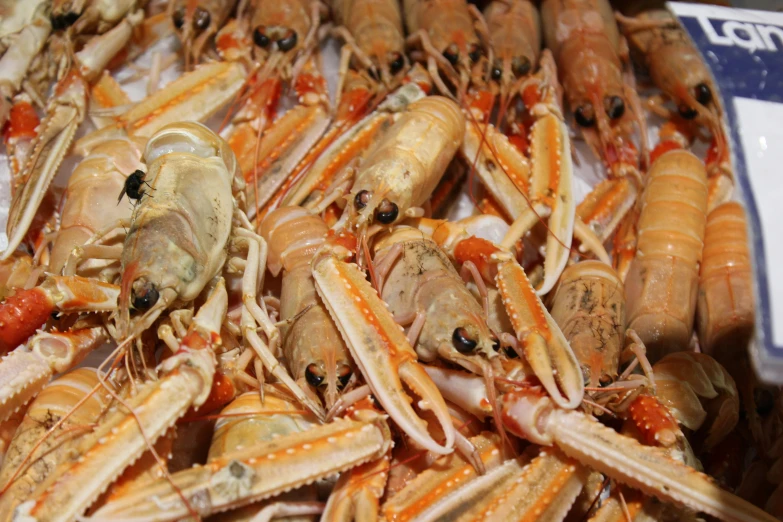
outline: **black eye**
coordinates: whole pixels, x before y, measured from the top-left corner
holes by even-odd
[[[695,97],[699,103],[705,106],[712,101],[713,97],[710,89],[705,83],[701,83],[696,86],[695,91]]]
[[[52,29],[57,31],[58,30],[63,30],[73,25],[80,16],[80,14],[75,12],[68,12],[58,15],[53,15],[51,18]]]
[[[256,46],[263,48],[268,47],[271,42],[270,38],[265,34],[266,28],[263,26],[259,26],[254,29],[253,34],[253,40]]]
[[[503,354],[510,359],[518,358],[517,352],[510,347],[503,348]],[[500,342],[496,339],[493,345],[494,351],[499,352],[501,348]]]
[[[311,385],[317,387],[323,384],[325,379],[324,375],[319,375],[317,366],[315,364],[311,364],[306,367],[305,374],[306,381]]]
[[[465,328],[459,327],[454,330],[452,337],[452,344],[457,351],[464,354],[470,353],[477,347],[477,342],[469,338]]]
[[[391,62],[389,66],[390,73],[395,74],[402,70],[404,66],[404,57],[399,53],[394,53],[393,56],[395,57]]]
[[[520,77],[525,75],[529,73],[531,69],[531,63],[529,59],[524,56],[519,57],[515,57],[512,61],[512,71],[516,77]]]
[[[176,29],[180,30],[184,27],[185,14],[185,10],[183,6],[175,10],[172,16],[172,20],[174,25]]]
[[[502,69],[498,64],[494,65],[491,71],[491,79],[495,81],[499,81],[501,79],[502,75]]]
[[[625,111],[625,106],[623,100],[618,96],[610,96],[605,98],[604,105],[605,103],[605,110],[610,119],[614,120],[622,117]]]
[[[341,373],[338,377],[337,389],[342,390],[347,385],[353,373],[351,368],[347,366],[343,366],[341,369]]]
[[[384,199],[379,206],[376,212],[376,219],[380,222],[384,224],[391,224],[397,219],[399,211],[398,206],[394,203],[387,201],[389,200]]]
[[[588,105],[579,107],[574,111],[575,120],[579,126],[586,128],[592,127],[595,123],[595,119],[592,113],[592,107]]]
[[[481,50],[477,45],[473,44],[472,44],[469,52],[468,55],[471,60],[472,64],[478,61],[481,56]]]
[[[366,190],[362,190],[355,195],[354,201],[354,205],[356,209],[360,210],[366,207],[369,202],[370,198],[370,193]]]
[[[297,37],[297,33],[294,31],[289,31],[287,35],[277,41],[277,46],[281,51],[286,52],[292,49],[296,46],[298,38]]]
[[[131,294],[131,303],[134,309],[141,310],[147,310],[156,304],[159,298],[159,293],[153,283],[139,279],[133,283]]]
[[[687,120],[693,120],[698,116],[698,112],[694,109],[690,107],[684,105],[679,107],[678,108],[678,112],[680,116]]]
[[[211,20],[210,12],[200,7],[195,10],[193,21],[194,26],[197,30],[202,31],[209,27]]]
[[[456,45],[452,44],[445,51],[444,49],[443,55],[452,65],[456,65],[458,63],[459,55],[459,51]]]

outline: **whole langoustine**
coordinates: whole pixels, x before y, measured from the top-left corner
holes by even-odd
[[[144,177],[149,192],[134,209],[122,252],[122,289],[119,305],[120,313],[119,326],[121,333],[137,335],[150,326],[160,313],[177,300],[192,301],[202,292],[209,281],[219,274],[225,264],[235,207],[234,192],[242,185],[234,156],[228,145],[203,125],[196,123],[180,123],[166,126],[148,141],[144,157],[149,169]],[[141,320],[135,321],[131,333],[130,308],[147,311]]]
[[[691,340],[698,291],[699,271],[704,243],[707,203],[707,183],[705,165],[689,151],[675,150],[666,153],[656,160],[649,172],[649,180],[643,196],[641,213],[638,224],[638,239],[636,255],[631,263],[625,285],[625,293],[628,307],[627,326],[635,330],[646,345],[652,363],[668,353],[687,349]]]
[[[620,33],[608,0],[545,0],[541,7],[545,43],[554,55],[566,100],[583,135],[596,153],[610,168],[613,173],[621,175],[638,169],[638,156],[635,145],[630,141],[633,122],[640,128],[642,155],[646,161],[646,126],[637,93],[624,79],[625,68],[621,55]]]
[[[345,386],[354,372],[354,368],[338,330],[317,294],[310,266],[313,255],[323,244],[326,239],[328,229],[323,219],[300,207],[283,207],[268,214],[262,222],[260,233],[270,246],[267,265],[273,276],[283,272],[280,300],[280,320],[290,323],[281,327],[281,335],[284,354],[293,377],[304,387],[305,382],[316,389],[324,390],[326,408],[331,408],[337,399],[339,391]]]

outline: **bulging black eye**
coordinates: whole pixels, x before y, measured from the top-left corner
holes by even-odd
[[[529,73],[531,69],[532,65],[529,59],[523,55],[519,57],[515,57],[512,61],[512,71],[516,77],[520,77],[525,75]]]
[[[592,127],[595,123],[595,119],[592,110],[591,106],[587,105],[587,106],[578,107],[574,112],[574,116],[576,121],[579,126],[586,128]]]
[[[491,79],[495,81],[499,81],[501,79],[502,75],[502,67],[496,62],[493,66],[491,72]]]
[[[67,12],[57,15],[53,15],[51,18],[52,29],[57,31],[66,29],[71,26],[77,21],[81,14],[74,12]]]
[[[271,42],[270,38],[265,34],[266,28],[263,26],[259,26],[254,29],[253,34],[253,38],[254,44],[259,47],[264,48],[268,47]]]
[[[311,385],[315,387],[321,386],[324,382],[325,378],[323,375],[319,375],[317,366],[315,364],[311,364],[306,367],[305,374],[306,381]]]
[[[459,327],[454,330],[452,337],[452,343],[455,349],[459,352],[465,354],[473,352],[477,345],[477,341],[469,338],[465,328]]]
[[[459,55],[459,51],[456,45],[452,44],[443,51],[443,55],[452,65],[456,65],[458,63]]]
[[[134,309],[141,310],[147,310],[156,304],[159,298],[159,293],[152,282],[138,280],[132,285],[131,298],[131,303]]]
[[[683,105],[678,108],[678,112],[680,116],[687,120],[693,120],[698,116],[698,112],[694,109],[687,106]]]
[[[193,21],[194,26],[197,30],[202,31],[208,28],[211,22],[211,18],[210,13],[206,10],[199,7],[195,9]]]
[[[180,7],[173,12],[172,19],[173,23],[176,29],[180,30],[183,28],[185,19],[185,11],[184,7]]]
[[[277,46],[281,51],[286,52],[292,49],[296,46],[298,38],[296,31],[289,31],[287,35],[277,41]]]
[[[613,120],[618,119],[622,117],[625,111],[625,106],[623,100],[618,96],[610,96],[605,99],[605,110],[608,117]]]
[[[369,202],[370,198],[370,193],[366,190],[362,190],[356,194],[354,200],[354,204],[355,208],[359,210],[364,209]]]
[[[699,103],[706,106],[707,104],[711,102],[713,98],[711,90],[705,83],[701,83],[696,86],[695,91],[695,97]]]
[[[471,60],[472,64],[476,62],[480,59],[481,55],[481,49],[477,46],[478,45],[472,44],[469,52],[468,55]]]
[[[402,54],[398,53],[394,53],[394,59],[390,62],[389,69],[391,74],[395,74],[402,70],[404,66],[404,58]]]
[[[509,359],[513,359],[518,358],[517,352],[510,347],[505,347],[507,348],[503,348],[503,352]],[[493,346],[494,351],[499,352],[501,349],[501,345],[499,341],[495,339]]]
[[[344,389],[347,385],[353,373],[350,367],[344,366],[341,370],[341,374],[337,378],[337,388],[340,390]]]
[[[387,201],[389,200],[384,199],[379,206],[376,212],[376,218],[380,223],[387,224],[391,224],[397,219],[399,212],[398,206],[394,203]]]

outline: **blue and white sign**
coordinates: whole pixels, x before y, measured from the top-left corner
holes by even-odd
[[[755,292],[757,312],[755,339],[750,351],[758,375],[767,382],[783,384],[783,13],[779,13],[670,2],[667,7],[677,16],[710,67],[719,89],[727,115],[728,131],[732,142],[733,164],[737,188],[747,210],[756,284]]]

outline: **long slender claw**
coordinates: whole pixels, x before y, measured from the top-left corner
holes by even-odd
[[[20,349],[13,352],[4,358],[0,364],[0,421],[8,418],[31,399],[46,385],[52,374],[51,367],[36,353]]]
[[[282,199],[281,206],[292,205],[300,205],[316,190],[327,191],[334,177],[354,158],[358,157],[369,149],[372,144],[377,141],[380,133],[389,128],[388,122],[393,119],[393,114],[403,111],[410,104],[424,97],[424,92],[418,85],[410,84],[402,87],[386,99],[377,109],[354,125],[331,143],[313,163],[303,178],[294,185],[292,189]]]
[[[577,207],[576,214],[587,226],[593,230],[602,243],[608,239],[631,208],[636,200],[638,191],[634,183],[628,177],[603,180],[593,189]]]
[[[373,417],[365,417],[361,420],[339,419],[328,424],[273,440],[252,444],[246,444],[244,448],[211,460],[205,465],[182,471],[171,476],[180,493],[176,492],[167,480],[161,479],[126,496],[106,504],[93,515],[92,520],[115,520],[128,517],[154,521],[180,520],[188,516],[190,512],[182,502],[180,494],[203,516],[228,508],[256,502],[311,483],[320,479],[383,457],[391,446],[391,435],[383,417],[375,413]]]
[[[574,222],[574,236],[581,242],[580,251],[582,250],[591,252],[598,257],[598,259],[608,265],[611,265],[611,259],[604,247],[600,238],[577,216]]]
[[[516,459],[509,461],[486,476],[480,477],[467,485],[472,489],[483,489],[481,485],[495,483],[486,496],[478,497],[478,502],[459,518],[459,520],[563,520],[586,482],[589,470],[576,462],[566,457],[556,449],[545,448],[530,462],[524,466]],[[492,474],[502,480],[493,479]]]
[[[47,16],[38,16],[19,31],[12,43],[0,59],[0,102],[0,129],[4,126],[7,119],[10,106],[7,102],[19,91],[31,62],[44,46],[51,32],[51,24]]]
[[[9,210],[7,232],[9,240],[7,248],[0,257],[4,261],[14,252],[26,235],[39,206],[65,155],[86,112],[88,87],[83,78],[77,72],[71,72],[58,83],[55,92],[46,109],[46,116],[42,122],[30,157],[19,178],[20,189],[16,193]]]
[[[52,333],[42,332],[32,339],[30,344],[31,352],[21,348],[12,352],[0,362],[0,421],[6,419],[39,392],[46,384],[54,373],[64,373],[83,360],[86,355],[106,341],[107,337],[105,329],[102,326],[64,333]]]
[[[445,399],[482,420],[493,415],[493,406],[487,397],[485,381],[483,377],[470,373],[457,370],[451,370],[433,366],[425,366],[425,371],[435,383]]]
[[[493,126],[473,123],[467,125],[461,152],[466,161],[474,168],[482,183],[496,201],[500,204],[507,216],[515,218],[531,207],[527,195],[529,191],[531,169],[529,161],[508,139]]]
[[[206,400],[210,392],[215,368],[215,357],[211,347],[220,342],[219,330],[226,313],[228,300],[224,283],[221,279],[197,314],[177,353],[161,364],[162,377],[139,388],[137,394],[125,403],[130,412],[122,408],[114,411],[89,435],[83,437],[78,446],[79,459],[75,462],[68,462],[56,471],[57,477],[36,499],[19,507],[18,513],[32,520],[71,520],[82,513],[108,485],[114,480],[152,444],[193,406],[199,406]]]
[[[202,65],[180,77],[152,95],[138,103],[119,118],[118,126],[125,129],[131,135],[145,137],[149,137],[167,124],[182,121],[205,121],[232,100],[243,84],[246,74],[243,67],[237,63],[216,62]]]
[[[277,191],[281,188],[298,163],[317,142],[329,125],[330,118],[326,108],[320,105],[298,106],[288,111],[272,125],[262,138],[258,148],[257,164],[255,147],[250,148],[250,158],[237,157],[241,165],[245,165],[242,170],[247,184],[248,217],[253,219],[257,208],[264,208]]]
[[[446,510],[464,507],[461,501],[467,499],[477,499],[482,497],[482,492],[463,488],[463,484],[472,484],[478,475],[473,465],[466,460],[458,451],[439,459],[437,463],[421,473],[390,499],[380,508],[385,520],[401,522],[415,519],[420,520],[433,519],[437,514]],[[485,432],[469,440],[477,447],[478,456],[485,465],[485,469],[495,469],[501,464],[500,445],[499,437]],[[489,491],[483,490],[483,494],[488,495]]]
[[[77,276],[66,277],[50,276],[36,288],[19,291],[0,304],[0,353],[6,353],[18,346],[30,337],[49,317],[52,312],[83,312],[110,311],[116,309],[120,290],[119,286]]]
[[[541,296],[552,289],[565,267],[569,257],[573,234],[575,215],[575,203],[573,193],[573,172],[568,131],[565,122],[550,113],[536,120],[532,130],[531,157],[533,162],[532,193],[534,201],[545,201],[550,210],[547,226],[546,255],[544,266],[544,280],[536,292]]]
[[[374,289],[369,284],[358,267],[338,259],[334,253],[326,251],[315,255],[312,268],[317,290],[338,327],[354,359],[375,396],[390,416],[410,438],[427,450],[440,454],[451,453],[454,444],[455,432],[446,404],[432,381],[417,362],[415,352],[408,342],[404,333]],[[441,426],[447,440],[442,444],[437,443],[428,431],[426,422],[420,418],[411,405],[411,400],[402,384],[401,378],[422,399],[419,403],[419,408],[432,410]]]
[[[522,391],[514,391],[503,395],[502,402],[504,424],[509,430],[518,435],[540,444],[555,444],[568,456],[616,480],[662,500],[703,512],[729,522],[774,521],[773,517],[757,507],[723,489],[710,477],[669,457],[659,449],[643,445],[631,438],[620,434],[591,417],[580,412],[563,410],[555,407],[549,398]]]
[[[526,359],[548,393],[559,406],[573,410],[581,404],[584,394],[584,383],[579,364],[570,346],[559,328],[535,293],[522,267],[512,259],[499,263],[496,282],[518,340],[522,343]]]
[[[288,178],[273,197],[269,201],[269,208],[275,208],[294,204],[299,205],[302,201],[295,203],[287,203],[291,189],[295,185],[301,185],[302,179],[301,175],[309,169],[335,141],[339,139],[347,132],[361,119],[366,116],[371,104],[372,94],[366,85],[362,84],[344,94],[341,98],[333,120],[328,129],[317,142],[298,163],[291,172]]]

